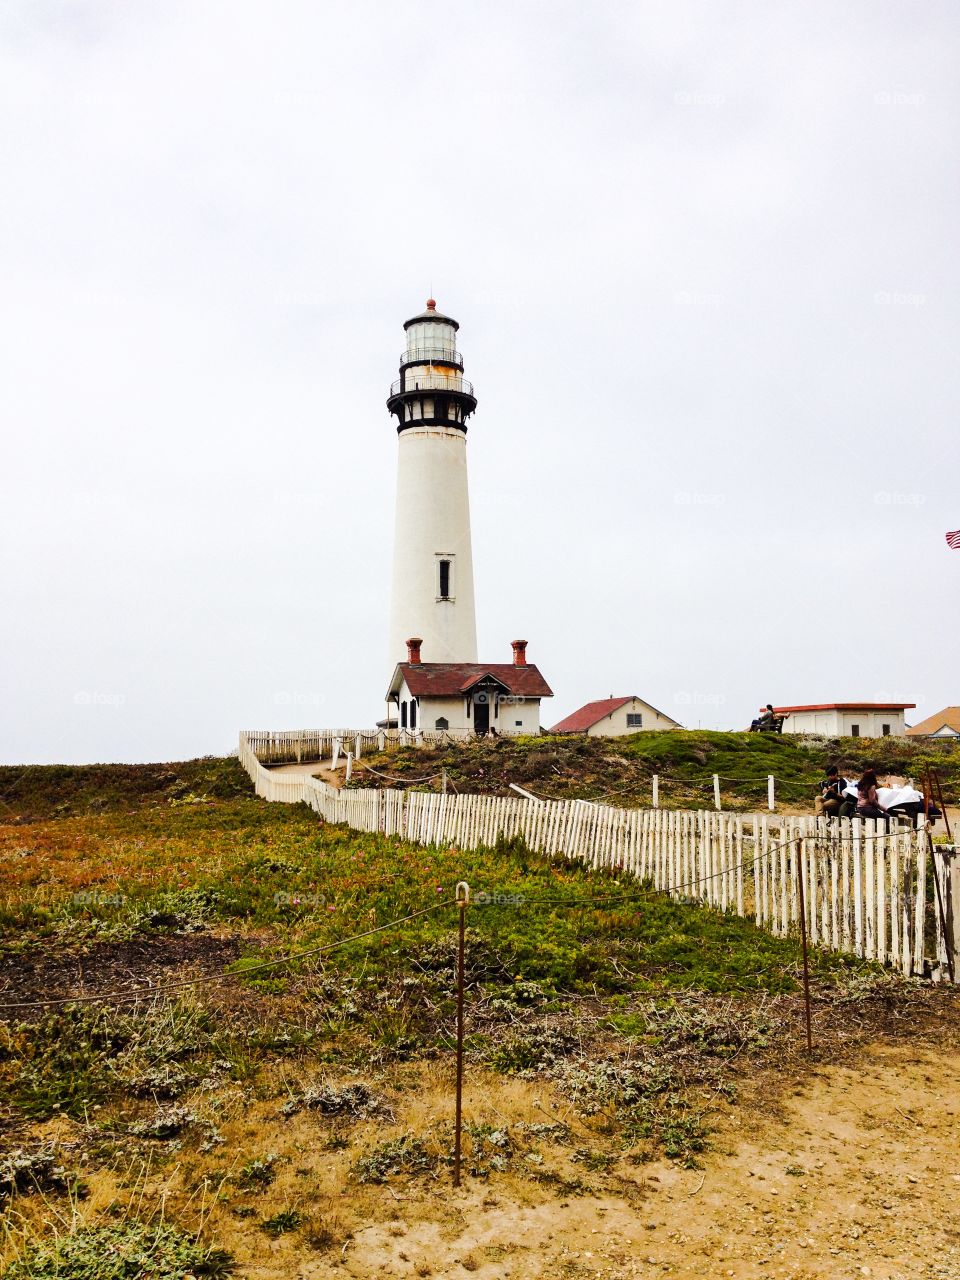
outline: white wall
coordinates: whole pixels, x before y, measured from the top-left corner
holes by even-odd
[[[814,734],[829,736],[854,736],[853,727],[858,725],[860,737],[883,737],[883,725],[889,725],[890,736],[903,736],[905,732],[904,712],[900,710],[861,711],[853,710],[832,710],[828,711],[795,712],[787,716],[783,727],[785,733]]]
[[[491,718],[491,724],[501,736],[513,736],[525,734],[538,734],[540,730],[539,699],[525,699],[514,704],[509,701],[500,702],[497,715]],[[431,730],[435,729],[437,718],[447,718],[449,730],[473,729],[473,719],[466,716],[466,701],[462,698],[430,698],[422,697],[418,712],[418,727]]]
[[[390,668],[407,658],[406,641],[411,636],[423,637],[422,658],[424,662],[477,662],[476,626],[465,434],[459,430],[436,427],[408,428],[399,434],[392,601],[388,663]],[[438,558],[445,555],[453,561],[453,601],[438,601]]]
[[[462,730],[473,727],[466,717],[464,698],[420,698],[421,727],[433,731],[437,718],[447,718],[449,730]]]
[[[666,730],[680,727],[675,721],[663,715],[641,699],[635,697],[587,730],[588,736],[620,736],[646,730]],[[627,713],[642,715],[642,725],[638,728],[627,725]]]
[[[496,716],[491,713],[491,724],[502,737],[529,734],[537,735],[540,731],[540,699],[528,698],[513,702],[508,699],[500,702]],[[417,727],[426,730],[435,730],[437,718],[445,718],[451,731],[456,730],[473,729],[473,718],[466,715],[466,701],[464,697],[448,698],[420,697],[417,715]],[[412,697],[404,681],[401,686],[400,700],[410,702]],[[390,715],[399,717],[399,712],[392,706]]]
[[[502,736],[535,735],[540,732],[540,700],[528,698],[511,702],[509,698],[500,701],[498,717],[492,722]]]

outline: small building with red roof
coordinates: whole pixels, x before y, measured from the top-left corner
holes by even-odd
[[[537,667],[526,660],[526,640],[512,641],[513,661],[508,663],[424,662],[421,653],[422,640],[415,637],[407,641],[408,661],[397,664],[387,694],[389,717],[400,730],[447,732],[483,736],[494,730],[498,736],[535,735],[540,733],[540,701],[554,695]]]
[[[548,732],[560,734],[585,734],[589,736],[621,736],[647,730],[666,730],[683,728],[680,724],[636,695],[611,697],[588,703],[558,723]]]

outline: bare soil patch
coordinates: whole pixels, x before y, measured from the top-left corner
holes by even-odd
[[[384,1220],[359,1231],[339,1258],[301,1261],[295,1274],[304,1277],[353,1276],[526,1277],[730,1277],[741,1280],[770,1276],[809,1280],[819,1277],[872,1277],[876,1280],[955,1280],[960,1274],[960,1227],[956,1209],[960,1188],[957,1118],[960,1113],[960,1059],[955,1048],[874,1045],[859,1066],[824,1067],[799,1084],[772,1117],[753,1107],[729,1112],[702,1172],[660,1162],[638,1169],[631,1195],[543,1199],[476,1185],[443,1196],[383,1197]],[[264,1278],[278,1273],[258,1267],[248,1274]]]
[[[0,951],[0,1004],[48,1000],[68,997],[99,995],[109,992],[141,992],[149,998],[153,986],[199,973],[219,973],[240,954],[241,944],[239,937],[199,933],[162,935],[134,940],[92,942],[76,948],[39,949]],[[23,1021],[42,1015],[42,1008],[37,1007],[0,1015]]]

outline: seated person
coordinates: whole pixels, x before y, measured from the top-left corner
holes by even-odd
[[[775,717],[772,704],[766,704],[766,706],[760,708],[760,716],[752,721],[751,730],[758,731],[764,731],[775,728]]]
[[[861,818],[887,818],[887,810],[880,804],[877,791],[878,781],[876,773],[873,769],[867,769],[857,785],[858,795],[856,815]]]
[[[815,809],[817,816],[839,816],[845,799],[842,793],[844,782],[840,777],[836,766],[832,765],[826,769],[825,775],[818,785],[818,793],[815,798]]]

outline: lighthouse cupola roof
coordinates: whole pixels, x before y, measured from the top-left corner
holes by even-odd
[[[425,310],[405,321],[403,326],[405,330],[416,324],[431,323],[436,323],[450,326],[455,331],[459,329],[459,323],[454,319],[438,311],[436,300],[431,297],[427,300]]]

